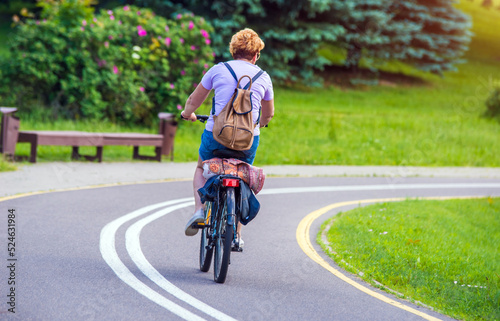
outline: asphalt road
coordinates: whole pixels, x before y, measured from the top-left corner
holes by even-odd
[[[191,198],[191,182],[187,181],[115,186],[35,195],[0,202],[1,219],[0,228],[2,267],[0,271],[0,320],[183,320],[212,319],[263,320],[423,320],[420,316],[386,303],[355,288],[311,260],[298,245],[296,233],[300,221],[311,212],[333,203],[356,200],[396,197],[457,196],[500,196],[500,179],[414,178],[330,178],[268,178],[263,191],[258,197],[262,211],[243,231],[245,249],[243,253],[233,253],[226,284],[214,284],[212,268],[208,273],[200,272],[198,266],[199,234],[193,238],[184,236],[184,225],[192,213]],[[7,312],[9,295],[6,242],[7,236],[7,210],[16,209],[15,314]],[[332,266],[338,269],[321,251],[315,240],[320,224],[329,217],[350,207],[343,207],[331,211],[314,221],[310,229],[311,241],[315,249]],[[351,279],[375,291],[433,317],[446,320],[445,316],[401,300],[372,288],[354,276],[346,275]]]

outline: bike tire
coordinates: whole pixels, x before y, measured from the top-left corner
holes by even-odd
[[[206,227],[201,230],[200,251],[199,261],[200,267],[201,272],[207,272],[209,271],[213,254],[213,247],[210,243],[211,238],[210,227]],[[211,224],[213,211],[213,202],[207,202],[205,208],[205,223]],[[209,249],[206,248],[209,247]]]
[[[231,248],[234,235],[233,226],[228,224],[228,215],[235,215],[235,195],[234,188],[230,187],[226,191],[225,199],[223,209],[220,213],[219,229],[216,237],[215,244],[214,269],[214,280],[218,283],[224,283],[226,278],[230,260]]]

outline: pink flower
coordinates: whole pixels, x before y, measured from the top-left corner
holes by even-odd
[[[122,25],[122,21],[120,19],[118,22],[119,25]]]
[[[85,28],[83,26],[79,29],[81,29],[81,31],[85,31]]]
[[[45,19],[43,19],[42,22],[45,23],[48,21]]]
[[[94,24],[90,24],[90,27],[93,28],[94,26]]]
[[[94,16],[93,21],[96,22],[97,22],[97,20]]]
[[[204,38],[209,38],[209,35],[207,31],[203,29],[201,30],[200,31],[200,32]]]
[[[165,37],[165,44],[169,47],[171,43],[171,38],[167,37],[166,39]]]
[[[204,64],[204,68],[207,69],[209,68],[209,65],[208,64]]]
[[[168,32],[169,31],[169,27],[167,26],[165,26],[165,31]]]
[[[192,30],[194,28],[194,24],[193,21],[190,21],[188,27],[189,30]]]
[[[185,70],[182,70],[181,73],[182,77],[183,76],[186,74]]]
[[[113,39],[113,36],[111,35],[107,37],[111,40]]]
[[[184,109],[183,108],[181,105],[177,105],[177,109],[180,110]]]
[[[214,51],[212,54],[213,57],[216,57],[216,55]]]
[[[203,71],[202,74],[205,75],[206,73],[206,71]]]
[[[177,17],[177,19],[181,19],[182,18],[182,14],[178,14]]]
[[[196,46],[193,45],[189,48],[194,51],[195,49],[196,51]]]
[[[144,93],[145,89],[144,87],[140,87],[139,89],[142,93],[143,91]]]
[[[147,34],[146,30],[142,29],[138,30],[138,35],[141,37],[148,35]]]
[[[211,41],[210,39],[205,39],[205,43],[208,45],[210,45]]]
[[[87,25],[87,21],[85,20],[86,19],[82,20],[82,25],[85,26]]]
[[[198,84],[197,83],[193,83],[193,87],[197,87]]]
[[[194,64],[198,64],[199,60],[198,62],[198,59],[194,59],[193,62]]]
[[[125,11],[129,11],[130,9],[130,7],[128,6],[124,6],[123,9]]]
[[[180,44],[184,44],[185,40],[182,38],[181,37],[179,41],[182,43]]]
[[[113,70],[114,74],[118,74],[119,72],[118,68],[115,64],[113,67]]]
[[[115,18],[112,14],[110,17],[110,20],[115,20]]]
[[[40,25],[40,21],[38,19],[36,22],[37,25]]]
[[[175,86],[172,82],[170,85],[171,90],[172,89],[176,88],[175,87]]]
[[[109,48],[109,43],[110,42],[106,41],[105,40],[104,45],[106,48]]]
[[[137,15],[141,15],[141,12],[139,11],[137,11]]]
[[[113,15],[113,11],[112,10],[108,10],[107,12],[109,15]]]

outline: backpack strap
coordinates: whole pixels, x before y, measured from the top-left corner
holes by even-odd
[[[236,81],[238,84],[238,79],[234,71],[230,65],[226,62],[224,62],[224,64],[230,72],[233,77]]]
[[[234,71],[230,65],[226,62],[224,62],[224,64],[230,72],[234,79],[235,79],[238,85],[239,81]],[[252,78],[252,83],[256,81],[264,72],[265,71],[261,70]],[[243,88],[244,89],[248,89],[250,82]],[[241,88],[241,86],[238,87]]]
[[[243,89],[248,89],[248,88],[251,83],[255,83],[255,82],[264,72],[265,71],[261,70],[252,78],[252,81],[247,84]]]

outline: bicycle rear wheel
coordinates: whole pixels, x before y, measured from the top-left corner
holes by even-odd
[[[218,232],[216,236],[215,243],[214,272],[214,280],[218,283],[224,283],[227,275],[228,267],[230,260],[231,249],[234,233],[233,226],[228,224],[228,215],[235,215],[235,195],[234,188],[227,188],[223,209],[220,214],[219,219]]]
[[[204,227],[201,232],[200,249],[200,254],[199,258],[200,270],[204,272],[208,272],[209,271],[213,254],[213,247],[210,243],[211,239],[211,228],[207,227]],[[211,224],[212,220],[212,216],[213,202],[207,202],[205,208],[205,225]]]

